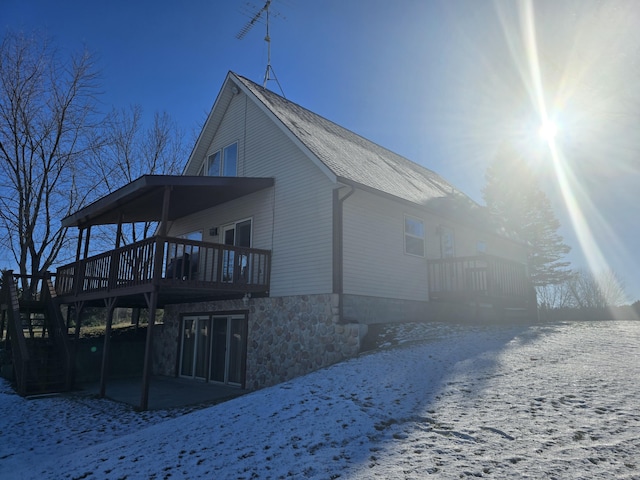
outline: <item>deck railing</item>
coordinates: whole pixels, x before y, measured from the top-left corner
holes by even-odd
[[[12,343],[11,352],[12,353],[17,392],[21,395],[25,395],[27,390],[27,381],[30,364],[30,357],[23,329],[20,312],[19,297],[19,291],[11,271],[6,271],[3,273],[2,296],[2,303],[7,305],[8,322],[7,327],[7,341],[10,339]]]
[[[209,287],[238,292],[266,292],[269,288],[271,252],[267,250],[241,247],[177,238],[156,236],[58,268],[56,278],[56,292],[60,295],[79,295],[84,293],[107,292],[156,285],[194,287]]]
[[[490,255],[482,255],[470,257],[455,257],[428,261],[428,277],[430,298],[435,299],[450,298],[464,296],[476,298],[481,297],[519,299],[526,301],[531,297],[532,286],[526,272],[526,265]]]
[[[51,342],[61,363],[63,378],[66,390],[71,387],[71,376],[72,360],[68,340],[68,330],[62,317],[59,306],[56,302],[52,279],[50,274],[39,276],[14,274],[10,271],[5,271],[2,278],[2,302],[6,307],[8,315],[8,329],[11,345],[17,390],[20,395],[26,395],[29,381],[39,380],[37,369],[32,363],[33,359],[27,344],[27,338],[32,342],[36,336]],[[44,313],[44,318],[35,319]],[[36,356],[36,361],[43,361]],[[25,333],[27,329],[28,338]]]

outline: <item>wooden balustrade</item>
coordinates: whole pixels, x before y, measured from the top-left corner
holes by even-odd
[[[475,298],[479,297],[504,298],[528,300],[531,295],[532,286],[526,272],[526,265],[489,255],[468,257],[458,257],[433,260],[428,261],[428,278],[430,299],[449,299],[463,296]]]
[[[230,292],[246,292],[269,291],[271,251],[232,246],[178,238],[156,236],[58,268],[56,278],[56,292],[60,295],[80,295],[90,293],[123,291],[127,289],[149,287],[156,285],[167,287],[217,288]]]
[[[30,364],[30,357],[25,338],[21,319],[17,283],[11,270],[3,272],[2,295],[2,302],[7,305],[8,320],[7,331],[8,329],[7,342],[11,340],[11,350],[13,361],[15,375],[16,387],[17,392],[21,395],[25,395],[27,391],[27,381]]]
[[[3,273],[2,284],[2,303],[6,305],[9,336],[6,340],[11,346],[13,365],[16,378],[16,390],[21,395],[25,395],[40,382],[46,381],[39,369],[45,361],[51,360],[50,356],[42,357],[34,347],[34,341],[40,342],[39,346],[51,344],[55,352],[54,357],[60,360],[65,390],[71,389],[71,378],[72,360],[68,340],[68,331],[58,306],[50,273],[41,276],[25,275],[15,275],[10,271]],[[24,335],[26,329],[29,336]],[[32,324],[37,320],[36,327]]]

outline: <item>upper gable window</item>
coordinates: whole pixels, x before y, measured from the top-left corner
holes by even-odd
[[[219,150],[208,157],[207,174],[209,176],[220,176],[221,156]]]
[[[237,161],[238,147],[237,143],[233,143],[223,149],[223,153],[222,176],[237,176]]]
[[[237,176],[238,152],[238,144],[236,142],[221,149],[208,156],[206,168],[202,170],[203,174],[210,176]]]
[[[424,222],[420,219],[415,217],[405,216],[405,225],[404,229],[405,239],[405,253],[407,254],[419,256],[424,256],[425,252],[425,233]]]

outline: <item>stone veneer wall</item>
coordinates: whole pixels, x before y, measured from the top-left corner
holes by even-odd
[[[366,332],[366,325],[339,323],[338,294],[320,294],[283,297],[250,299],[246,307],[241,300],[235,300],[169,305],[164,309],[164,321],[154,332],[154,374],[176,376],[180,323],[183,314],[192,314],[221,312],[245,313],[248,317],[248,331],[246,377],[246,389],[259,389],[285,381],[357,355],[360,349],[361,340]]]

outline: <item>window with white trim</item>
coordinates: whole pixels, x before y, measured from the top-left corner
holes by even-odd
[[[208,156],[206,163],[201,170],[201,175],[214,176],[237,176],[238,154],[238,145],[237,142],[229,145],[220,150],[216,151]]]
[[[424,257],[425,251],[425,233],[424,222],[418,218],[405,215],[404,222],[405,252],[406,254]]]

